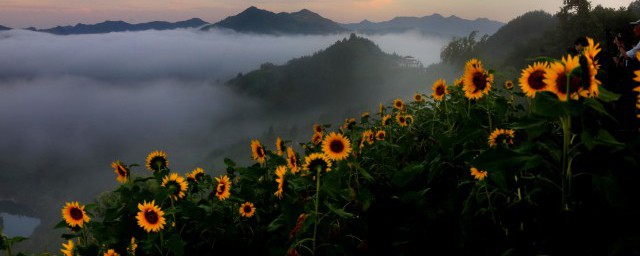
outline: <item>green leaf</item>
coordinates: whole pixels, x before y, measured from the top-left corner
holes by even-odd
[[[596,143],[590,133],[586,131],[583,131],[581,134],[581,139],[584,144],[587,148],[587,149],[592,150],[596,145]]]
[[[621,94],[617,94],[609,91],[604,88],[605,87],[599,86],[598,88],[599,92],[598,99],[603,102],[611,102],[616,101],[620,98]]]
[[[398,172],[393,175],[392,182],[393,184],[399,187],[403,187],[410,183],[411,182],[419,175],[423,172],[424,168],[425,167],[421,164],[413,164],[415,165],[411,165],[407,166]]]
[[[54,229],[66,228],[68,227],[67,223],[63,220],[59,222],[54,226]]]
[[[585,100],[585,105],[608,117],[617,122],[617,120],[607,112],[604,106],[598,101],[594,99],[588,98],[586,99]]]
[[[367,169],[361,168],[359,168],[359,171],[362,177],[366,179],[366,180],[372,182],[370,181],[374,181],[374,177],[369,174],[366,170]]]
[[[340,208],[337,208],[327,201],[324,202],[324,203],[330,210],[332,212],[343,218],[348,219],[352,218],[355,216],[351,213],[349,213]]]
[[[182,239],[180,238],[178,234],[173,234],[168,240],[167,242],[167,246],[170,251],[173,252],[173,255],[181,256],[184,255],[184,243]]]
[[[283,215],[280,215],[270,223],[267,227],[267,231],[272,232],[278,229],[284,225],[284,220],[282,216]]]
[[[236,165],[236,163],[230,159],[228,158],[224,158],[224,162],[226,166],[227,165],[229,167],[235,167]]]
[[[598,133],[595,140],[599,143],[605,145],[618,148],[621,148],[625,146],[625,144],[618,141],[610,134],[607,130],[601,129]]]
[[[8,244],[12,245],[16,243],[23,242],[21,241],[29,240],[27,239],[29,238],[18,236],[10,238],[7,240]]]

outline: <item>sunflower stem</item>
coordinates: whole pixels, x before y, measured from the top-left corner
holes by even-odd
[[[317,233],[317,229],[319,222],[319,204],[320,184],[320,180],[322,168],[319,165],[316,169],[316,190],[315,211],[315,220],[313,236],[312,245],[312,255],[316,255]]]
[[[563,131],[563,146],[562,165],[562,169],[561,169],[563,173],[562,178],[562,210],[566,211],[570,210],[569,209],[568,203],[571,190],[571,180],[572,176],[570,167],[568,163],[568,153],[570,144],[571,130],[571,120],[570,115],[566,114],[560,118],[561,123]]]
[[[487,114],[489,129],[490,134],[493,131],[492,126],[492,118],[490,110],[488,108],[486,110]]]
[[[491,203],[490,195],[489,194],[486,184],[484,184],[483,187],[485,190],[485,194],[487,197],[488,204],[489,206],[489,210],[491,213],[492,220],[495,225],[496,223],[496,221],[493,210]]]
[[[10,242],[7,246],[7,254],[8,256],[12,256],[12,253],[11,244]]]

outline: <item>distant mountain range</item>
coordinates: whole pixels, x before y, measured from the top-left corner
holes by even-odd
[[[0,31],[5,30],[10,30],[11,28],[0,25]]]
[[[47,29],[43,29],[27,28],[30,30],[55,34],[60,35],[83,34],[95,34],[115,32],[133,31],[156,30],[168,30],[184,28],[196,28],[208,24],[208,23],[198,18],[194,18],[187,20],[173,23],[164,21],[156,21],[136,24],[132,24],[122,21],[107,21],[91,25],[83,24],[81,23],[74,26],[59,26]]]
[[[166,30],[182,28],[200,28],[205,31],[215,28],[230,29],[242,33],[273,34],[277,35],[284,34],[333,34],[351,32],[370,34],[400,33],[408,31],[417,31],[427,35],[434,35],[448,37],[454,36],[459,37],[466,36],[473,31],[479,31],[479,35],[495,33],[504,23],[483,18],[468,20],[453,16],[447,17],[437,14],[421,17],[397,17],[389,21],[377,22],[371,22],[367,20],[358,23],[344,24],[337,23],[318,14],[306,9],[290,13],[283,12],[275,13],[252,6],[236,15],[230,16],[214,24],[210,24],[198,18],[173,23],[162,21],[134,24],[130,24],[123,21],[107,21],[93,25],[79,24],[72,26],[59,26],[46,29],[26,28],[30,30],[61,35],[80,34],[91,34],[130,31],[157,30]],[[0,30],[10,29],[0,25]]]
[[[463,19],[456,16],[444,17],[437,13],[429,16],[419,17],[397,17],[389,21],[377,22],[372,22],[365,20],[359,23],[342,24],[342,26],[352,31],[367,34],[381,34],[405,32],[411,30],[415,30],[427,34],[445,36],[466,36],[473,31],[478,31],[480,35],[487,34],[491,35],[504,25],[504,23],[483,18],[472,20]]]
[[[203,28],[203,30],[209,30],[213,28],[228,28],[240,32],[244,32],[264,34],[329,34],[345,32],[347,30],[334,21],[325,18],[316,13],[310,11],[306,9],[296,12],[290,13],[282,12],[277,14],[269,11],[256,8],[253,6],[236,15],[228,17],[221,21]]]

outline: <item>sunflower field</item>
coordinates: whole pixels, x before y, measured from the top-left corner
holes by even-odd
[[[65,255],[224,255],[252,253],[263,255],[421,255],[432,253],[455,255],[627,255],[640,253],[640,186],[640,143],[638,130],[621,130],[622,125],[610,112],[620,95],[609,92],[599,78],[602,72],[596,57],[601,48],[590,39],[589,44],[579,56],[563,56],[559,59],[541,58],[522,71],[520,77],[506,78],[484,66],[480,60],[472,59],[466,63],[463,76],[450,85],[441,79],[432,84],[432,94],[417,93],[409,100],[395,99],[391,105],[381,105],[373,114],[365,113],[358,120],[349,117],[342,126],[317,125],[309,133],[310,140],[299,145],[279,138],[273,148],[254,139],[249,146],[255,165],[239,166],[230,159],[225,159],[226,169],[222,175],[212,176],[200,167],[184,175],[171,170],[170,156],[162,151],[152,151],[145,160],[146,169],[119,161],[111,164],[120,186],[93,203],[68,202],[62,209],[61,222],[55,227],[67,230],[60,251]]]

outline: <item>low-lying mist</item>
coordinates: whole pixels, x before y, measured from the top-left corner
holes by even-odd
[[[91,35],[60,36],[21,30],[0,32],[0,168],[0,200],[10,200],[33,209],[44,224],[35,231],[32,244],[58,246],[60,241],[49,235],[53,225],[60,220],[60,209],[66,200],[88,203],[100,193],[118,186],[110,163],[115,160],[144,165],[146,154],[157,149],[167,151],[171,170],[184,173],[201,166],[209,173],[218,174],[223,170],[222,157],[230,157],[241,162],[249,162],[250,153],[249,140],[253,138],[265,138],[269,129],[284,139],[310,139],[312,123],[338,122],[348,115],[377,109],[377,105],[363,106],[362,102],[337,102],[321,106],[305,106],[283,109],[264,108],[259,98],[240,95],[223,83],[231,77],[257,68],[264,62],[282,64],[293,58],[312,54],[349,35],[309,36],[270,36],[241,34],[224,31],[200,32],[188,30],[132,32]],[[414,56],[427,65],[437,61],[445,39],[423,37],[419,34],[407,33],[390,35],[366,36],[387,52]],[[415,91],[428,92],[432,80],[409,90],[401,90],[395,95],[383,94],[374,87],[358,97],[368,97],[370,102],[405,97]],[[137,167],[133,175],[148,175],[144,167]]]

